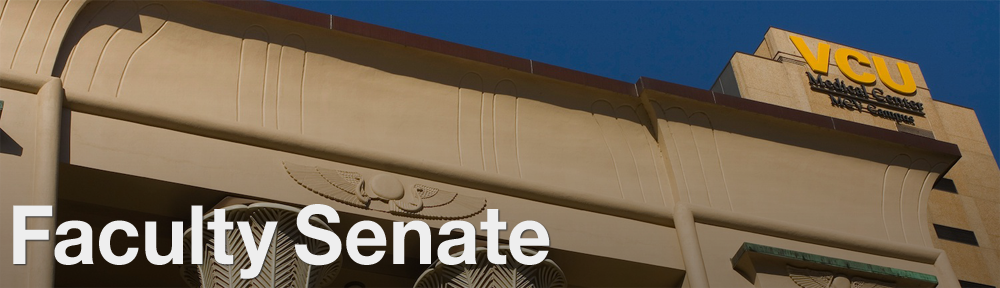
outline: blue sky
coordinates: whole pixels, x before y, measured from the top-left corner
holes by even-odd
[[[277,1],[289,5],[393,28],[630,82],[644,76],[701,88],[707,90],[735,51],[751,53],[762,40],[765,32],[771,26],[918,63],[934,99],[975,109],[996,159],[1000,159],[1000,15],[1000,1],[934,2],[907,2],[893,1],[871,2],[670,2],[664,1],[642,2],[476,2]]]

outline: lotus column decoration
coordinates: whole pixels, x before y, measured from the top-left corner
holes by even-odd
[[[506,264],[500,265],[493,264],[488,261],[486,248],[478,247],[475,252],[476,264],[466,265],[467,264],[446,265],[437,261],[418,278],[414,288],[448,288],[459,287],[482,288],[563,288],[568,287],[568,283],[562,270],[551,259],[547,259],[535,265],[523,265],[517,262],[510,254],[510,246],[500,246],[498,252],[506,257]],[[521,248],[523,255],[536,255],[537,251]],[[456,257],[464,252],[458,252],[452,255]]]
[[[294,246],[298,244],[305,244],[313,254],[324,254],[331,248],[324,242],[301,235],[296,225],[296,218],[300,210],[289,206],[271,203],[256,203],[249,205],[236,205],[225,207],[225,220],[231,222],[242,221],[249,222],[255,239],[260,239],[266,222],[277,222],[277,228],[268,249],[264,263],[258,276],[251,279],[240,279],[240,270],[250,267],[250,260],[239,231],[234,229],[226,231],[226,252],[233,256],[233,265],[225,265],[217,263],[213,253],[216,249],[212,230],[203,229],[203,259],[200,265],[191,264],[190,253],[185,253],[184,265],[181,266],[181,275],[190,287],[211,287],[215,288],[238,287],[295,287],[300,288],[321,287],[331,282],[339,273],[342,266],[342,258],[323,266],[309,265],[297,257]],[[311,226],[329,230],[329,225],[314,216],[310,221]],[[191,228],[185,232],[185,251],[191,251]],[[204,215],[205,223],[214,220],[214,210]]]

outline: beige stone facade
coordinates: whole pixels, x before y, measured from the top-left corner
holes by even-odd
[[[819,43],[827,43],[832,51],[847,46],[778,29],[772,27],[766,34],[764,40],[753,55],[736,53],[729,64],[738,83],[738,91],[725,91],[745,98],[893,130],[905,131],[956,144],[961,152],[961,159],[954,164],[938,183],[930,193],[927,210],[929,225],[937,224],[974,232],[975,245],[942,239],[937,233],[931,233],[933,246],[944,250],[951,256],[956,273],[961,280],[996,286],[1000,281],[1000,259],[997,254],[998,217],[1000,178],[994,158],[974,111],[968,108],[933,100],[918,64],[848,47],[860,51],[869,58],[876,56],[886,58],[888,62],[903,62],[910,67],[918,90],[909,98],[924,103],[926,116],[916,117],[913,126],[832,105],[828,94],[810,89],[807,73],[810,69],[800,52],[789,39],[793,36],[802,37],[812,53],[817,51]],[[853,85],[835,65],[834,52],[830,52],[829,79],[840,78]],[[852,71],[876,73],[872,67],[862,66],[856,61],[851,61]],[[868,87],[890,91],[880,81]],[[889,69],[894,80],[901,82],[898,70]],[[721,90],[723,76],[714,89]],[[928,230],[935,231],[932,225]]]
[[[736,54],[721,78],[733,81],[703,90],[647,78],[627,83],[382,27],[265,2],[157,1],[7,1],[0,22],[0,129],[0,247],[0,259],[12,259],[13,205],[54,205],[55,218],[28,219],[28,228],[49,230],[53,241],[28,241],[28,265],[0,264],[0,287],[89,286],[150,287],[197,285],[190,267],[149,264],[141,255],[130,265],[114,266],[95,257],[95,265],[59,265],[52,259],[55,242],[78,235],[54,235],[57,224],[82,219],[97,229],[112,221],[186,221],[192,204],[238,210],[292,211],[310,204],[327,204],[339,211],[342,223],[328,227],[343,236],[354,222],[372,220],[391,232],[391,221],[423,220],[436,229],[451,218],[476,224],[486,219],[481,209],[498,209],[503,222],[538,221],[547,227],[552,244],[544,272],[525,273],[534,287],[800,287],[808,280],[828,286],[879,285],[894,287],[960,287],[959,280],[997,286],[1000,272],[1000,175],[973,110],[932,100],[918,65],[909,62],[917,89],[909,98],[923,103],[924,114],[908,125],[831,105],[829,96],[809,89],[805,63],[782,30],[770,29],[755,55]],[[380,263],[368,266],[344,260],[342,266],[321,268],[329,279],[308,283],[330,287],[431,287],[440,265]],[[432,191],[457,195],[454,201],[401,212],[390,206],[360,205],[340,196],[354,191],[337,185],[396,180],[410,193]],[[935,224],[974,232],[978,247],[940,238]],[[309,171],[329,171],[341,177],[323,191],[309,182]],[[127,247],[142,247],[143,238],[112,236],[117,254]],[[409,237],[405,257],[416,260],[417,239]],[[167,250],[169,228],[161,224],[157,240]],[[941,190],[942,179],[951,179],[958,194]],[[829,77],[845,77],[832,67]],[[821,40],[804,37],[810,46]]]

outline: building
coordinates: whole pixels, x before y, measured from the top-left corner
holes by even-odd
[[[13,205],[54,205],[55,217],[30,217],[27,228],[48,229],[53,241],[27,241],[27,265],[2,264],[0,287],[73,286],[158,287],[205,283],[228,286],[191,265],[152,265],[141,256],[121,267],[96,256],[93,265],[58,265],[52,257],[56,242],[81,237],[79,229],[55,236],[56,225],[69,220],[84,220],[97,230],[115,220],[125,220],[142,229],[142,221],[188,221],[191,204],[245,211],[264,211],[285,222],[285,212],[314,203],[327,204],[339,211],[342,222],[328,227],[343,236],[352,223],[371,219],[389,231],[390,221],[422,220],[436,228],[451,218],[476,223],[486,219],[482,209],[498,209],[504,222],[537,221],[549,228],[549,262],[530,271],[507,267],[478,267],[523,274],[536,287],[996,287],[1000,282],[1000,174],[973,110],[933,100],[917,64],[774,28],[769,30],[754,55],[736,53],[710,91],[647,78],[628,83],[400,31],[267,2],[161,1],[15,1],[4,2],[0,29],[0,99],[0,153],[0,247],[14,247]],[[447,268],[413,262],[397,266],[385,260],[368,266],[347,261],[307,269],[323,277],[303,280],[300,286],[363,287],[438,287]],[[371,189],[383,199],[354,200],[364,183],[397,187],[398,198]],[[145,238],[111,234],[113,254],[143,245]],[[158,251],[169,248],[169,225],[158,225]],[[408,209],[393,201],[417,194],[419,209]],[[407,237],[406,259],[416,260],[416,238]],[[271,272],[292,273],[290,266],[271,262]],[[13,250],[0,248],[0,259],[14,259]]]

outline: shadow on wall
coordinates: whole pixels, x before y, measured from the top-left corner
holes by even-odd
[[[17,156],[21,156],[23,152],[23,147],[13,139],[4,131],[0,128],[0,153],[12,155]]]

